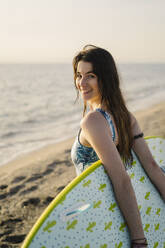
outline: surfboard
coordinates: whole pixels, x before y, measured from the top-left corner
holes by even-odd
[[[130,239],[128,229],[115,199],[112,185],[101,161],[97,161],[88,168],[79,176],[74,179],[49,205],[38,220],[24,241],[22,248],[112,248],[125,248],[130,247]],[[127,171],[130,177],[136,195],[144,229],[145,235],[148,241],[150,248],[165,248],[165,204],[162,198],[146,174],[134,152],[133,155],[134,159],[131,167]],[[162,169],[165,169],[165,139],[158,137],[146,137],[146,141],[156,161]]]

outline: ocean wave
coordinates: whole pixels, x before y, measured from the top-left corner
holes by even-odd
[[[18,131],[13,132],[15,131],[9,131],[6,133],[1,135],[1,138],[5,139],[8,138],[15,136],[21,133]]]

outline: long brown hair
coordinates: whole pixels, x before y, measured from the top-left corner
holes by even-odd
[[[132,157],[131,150],[133,142],[133,137],[131,129],[131,123],[130,114],[127,108],[123,97],[121,91],[120,86],[120,82],[116,66],[113,58],[111,54],[106,50],[102,48],[91,45],[86,45],[73,59],[74,81],[75,87],[77,91],[77,96],[76,101],[79,96],[79,92],[76,86],[76,78],[78,62],[80,61],[89,62],[92,64],[94,74],[96,74],[98,78],[98,85],[101,96],[101,103],[105,104],[108,110],[112,115],[114,119],[118,133],[119,141],[117,148],[122,158],[125,165],[129,165],[132,161]],[[83,115],[84,117],[87,107],[84,102],[84,108]]]

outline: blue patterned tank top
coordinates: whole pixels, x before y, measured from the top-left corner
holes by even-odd
[[[74,166],[75,166],[77,175],[80,175],[83,171],[85,169],[93,163],[97,161],[99,159],[96,153],[92,147],[88,147],[81,144],[79,138],[81,130],[82,129],[80,129],[73,145],[71,151],[71,156]],[[115,139],[115,129],[110,115],[105,111],[99,108],[97,108],[96,111],[100,112],[105,118],[107,120],[110,127],[112,134],[112,138],[114,142]]]

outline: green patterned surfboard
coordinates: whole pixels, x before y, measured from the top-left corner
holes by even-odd
[[[111,183],[100,161],[97,161],[83,172],[82,174],[74,179],[50,204],[38,220],[24,241],[22,248],[125,248],[130,247],[130,242],[128,230],[124,220],[115,199]],[[145,234],[150,248],[165,248],[165,203],[144,171],[137,158],[134,153],[134,160],[131,168],[127,170],[132,182],[135,192],[141,216]],[[156,161],[162,169],[165,169],[165,139],[158,137],[147,137],[146,141]]]

